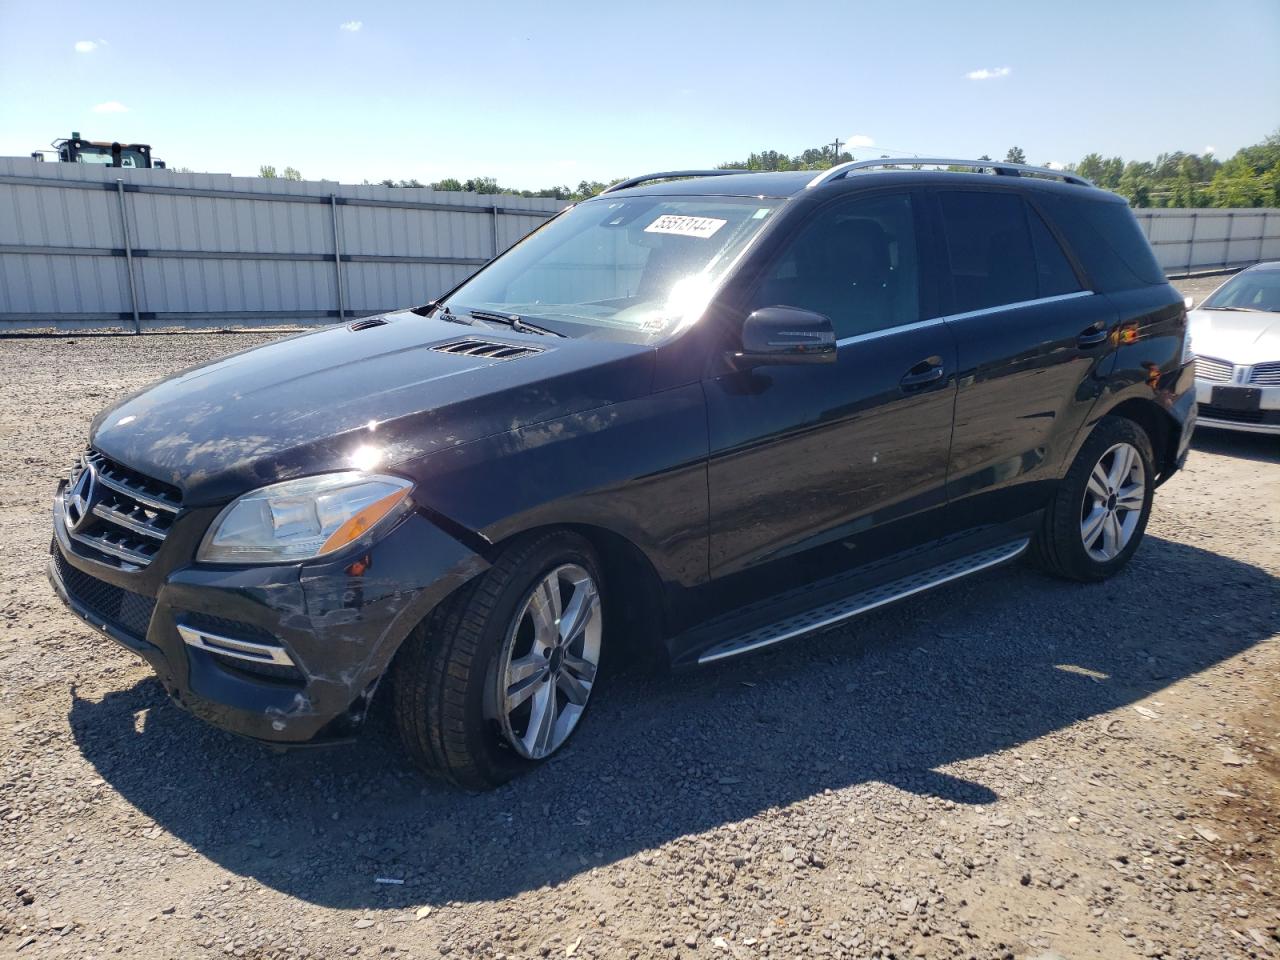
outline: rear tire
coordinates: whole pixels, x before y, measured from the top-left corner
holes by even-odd
[[[443,602],[407,640],[392,669],[393,711],[406,751],[423,770],[472,791],[493,788],[536,766],[561,748],[580,724],[597,677],[600,652],[601,612],[599,563],[589,543],[569,531],[550,531],[517,541],[504,551],[490,569]]]
[[[1120,417],[1107,417],[1100,421],[1084,444],[1045,512],[1042,526],[1035,537],[1030,554],[1033,563],[1046,572],[1059,577],[1084,582],[1095,582],[1108,578],[1125,566],[1141,542],[1149,517],[1156,473],[1151,442],[1145,431],[1133,421]]]

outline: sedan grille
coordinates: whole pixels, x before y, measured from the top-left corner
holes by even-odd
[[[1254,385],[1269,386],[1280,386],[1280,360],[1253,365],[1249,382]]]
[[[1228,383],[1232,381],[1234,368],[1230,362],[1216,358],[1200,355],[1196,359],[1196,377],[1204,381]]]
[[[147,566],[163,544],[181,507],[180,494],[176,488],[132,470],[91,449],[84,454],[73,470],[64,499],[64,510],[70,536],[78,547],[87,548],[93,558],[124,569],[139,569]]]

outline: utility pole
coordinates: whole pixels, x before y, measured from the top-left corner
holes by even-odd
[[[834,151],[834,159],[837,163],[840,155],[840,147],[842,146],[842,142],[838,138],[833,141]]]

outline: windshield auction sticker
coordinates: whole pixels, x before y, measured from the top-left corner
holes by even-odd
[[[645,232],[677,235],[698,238],[709,238],[728,222],[722,219],[676,215],[664,215],[659,217],[645,228]]]

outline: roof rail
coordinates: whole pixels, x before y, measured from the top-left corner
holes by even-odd
[[[731,175],[753,172],[740,169],[713,169],[709,170],[689,170],[660,172],[629,178],[612,185],[601,191],[601,195],[616,191],[631,188],[647,182],[668,179]]]
[[[910,157],[906,158],[884,158],[843,163],[821,172],[806,185],[809,189],[843,178],[850,172],[887,167],[905,167],[934,166],[963,167],[979,171],[990,170],[998,175],[1015,176],[1027,175],[1058,179],[1070,184],[1093,187],[1092,181],[1073,173],[1053,169],[999,161]]]

